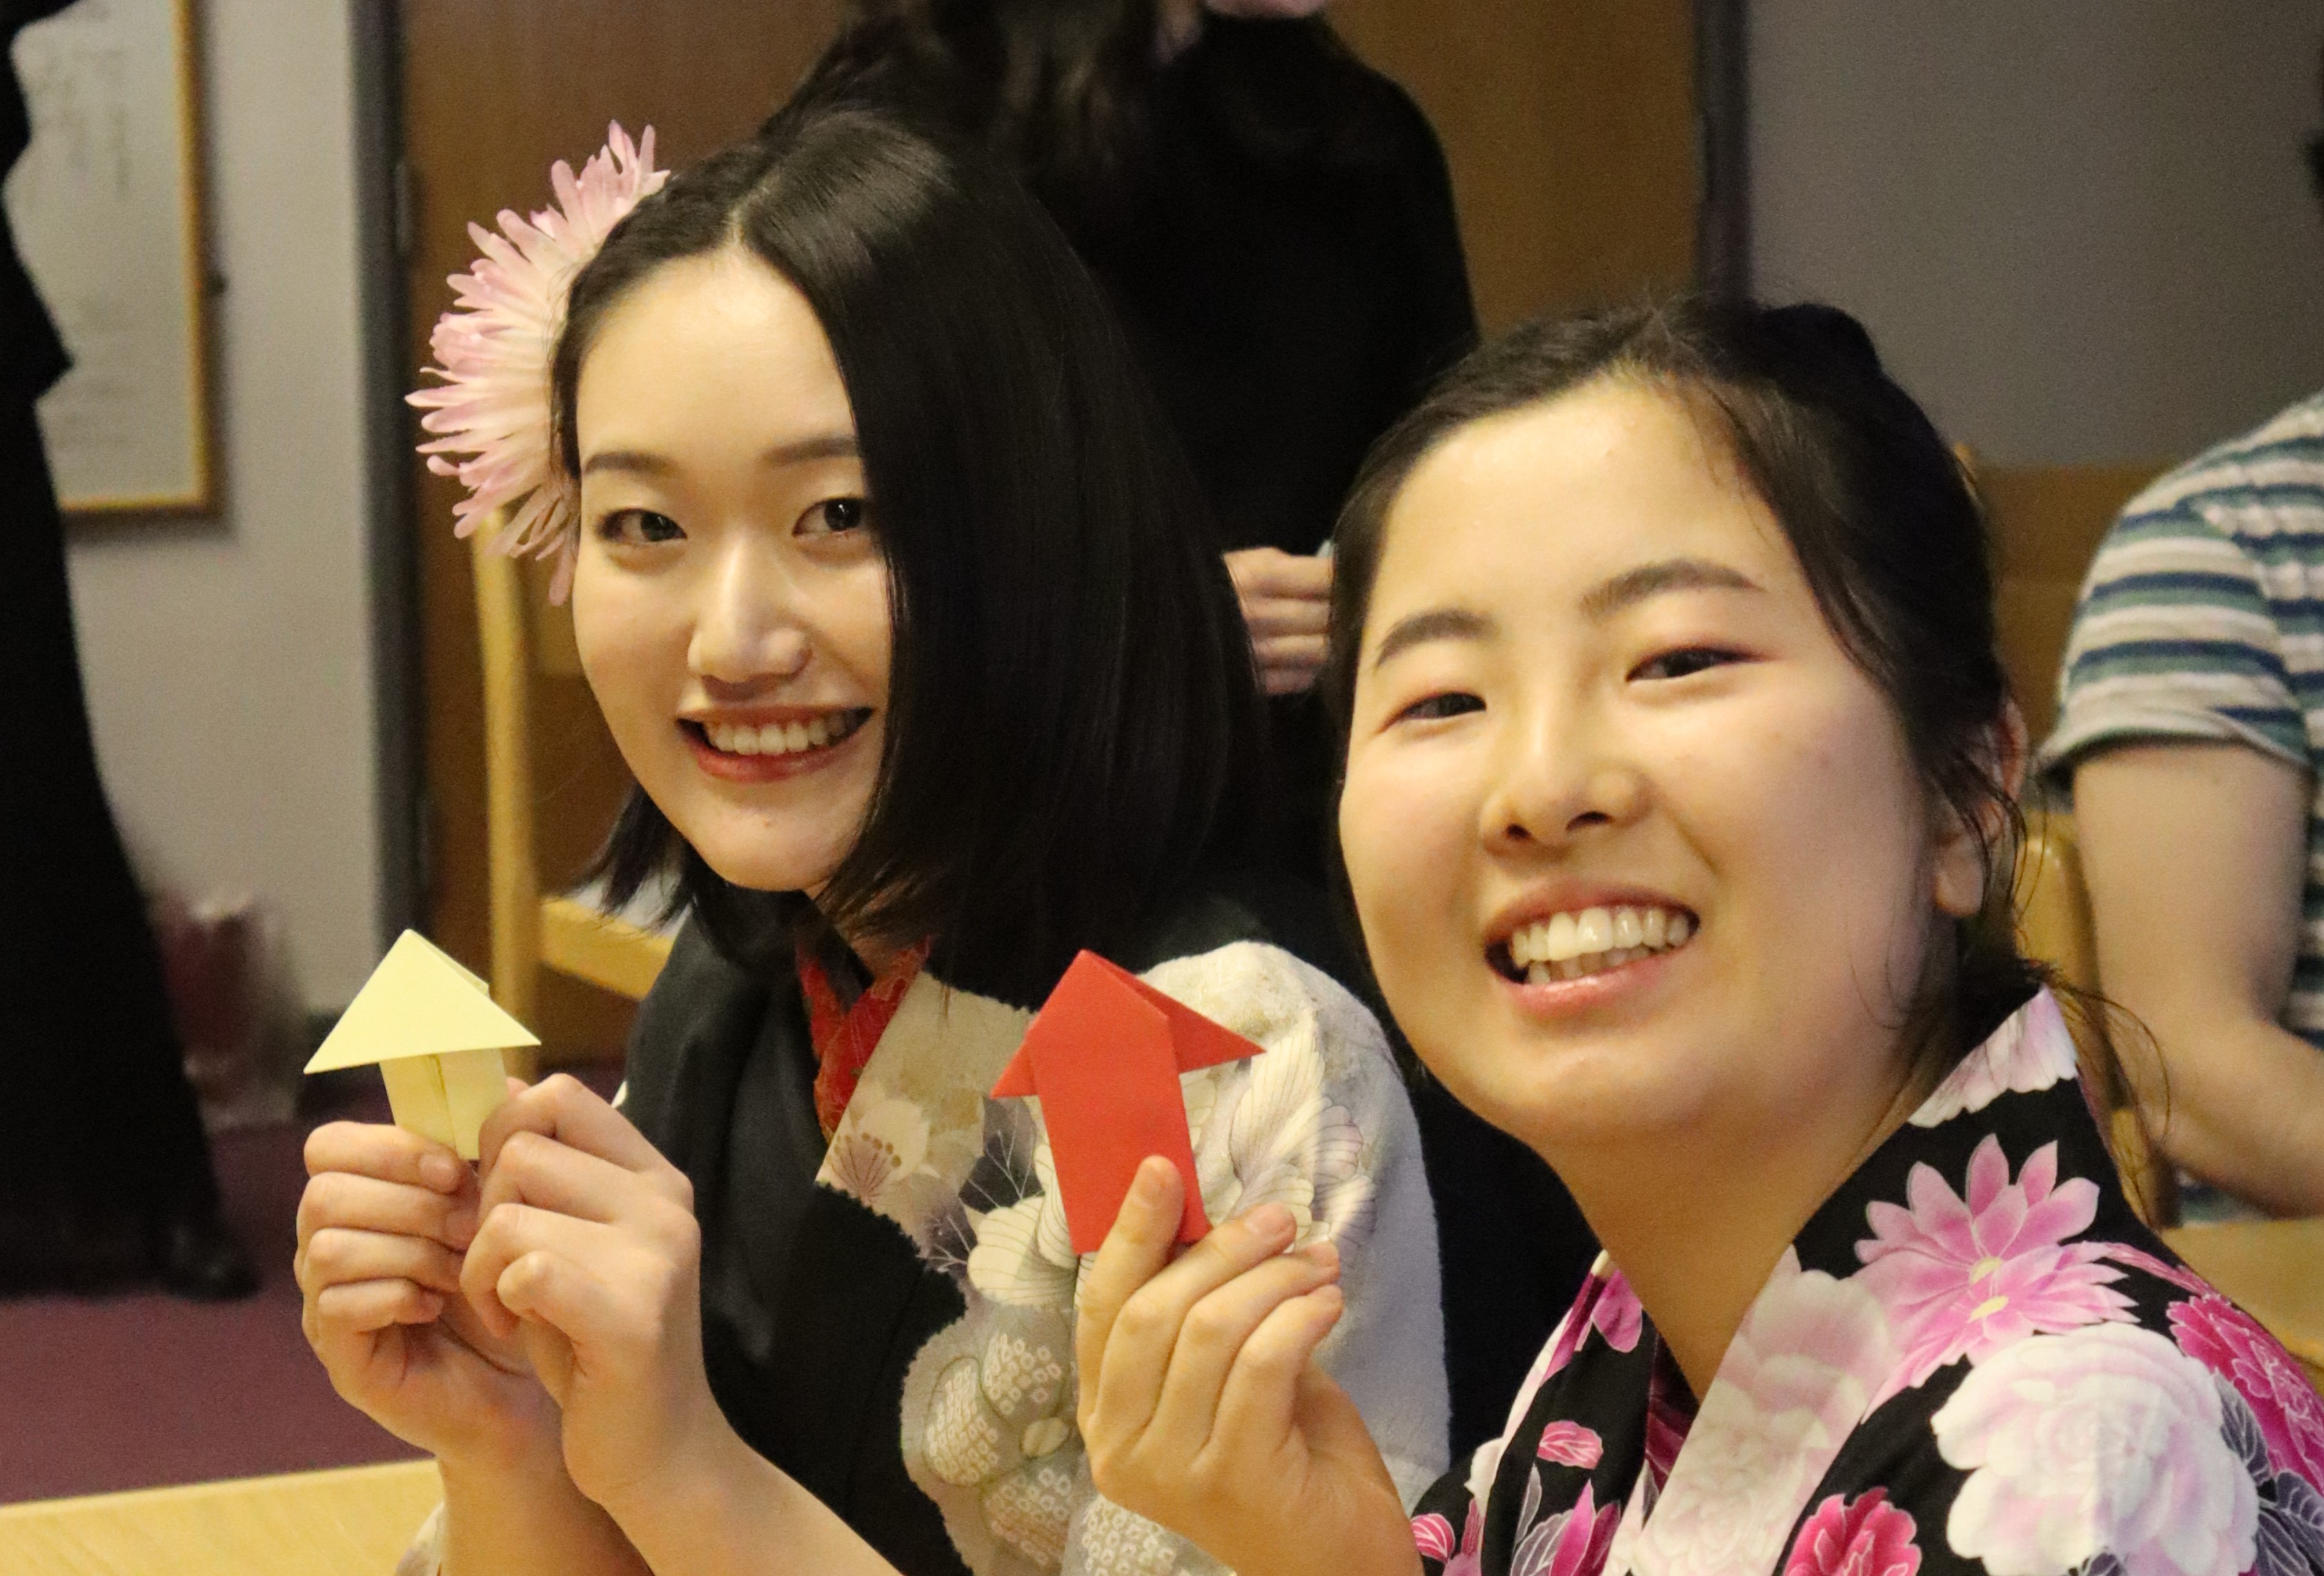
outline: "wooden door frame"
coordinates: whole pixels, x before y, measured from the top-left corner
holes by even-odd
[[[351,0],[356,235],[362,373],[363,452],[372,680],[374,806],[378,854],[375,918],[381,952],[404,928],[421,926],[429,883],[419,586],[411,473],[415,423],[405,401],[409,308],[405,274],[411,242],[409,196],[402,157],[401,7],[398,0]]]

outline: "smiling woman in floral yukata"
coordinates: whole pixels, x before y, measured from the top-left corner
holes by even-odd
[[[1247,1576],[1494,1575],[1906,1576],[2234,1576],[2324,1572],[2324,1410],[2297,1367],[2257,1325],[2173,1260],[2127,1204],[2084,1101],[2067,1025],[2010,938],[2011,799],[2024,740],[1994,650],[1990,575],[1979,511],[1939,434],[1885,373],[1855,320],[1827,308],[1683,304],[1536,326],[1477,355],[1377,449],[1342,520],[1332,681],[1351,723],[1339,821],[1349,885],[1384,993],[1417,1051],[1463,1101],[1536,1148],[1566,1180],[1608,1251],[1512,1405],[1507,1429],[1405,1515],[1344,1395],[1307,1359],[1339,1304],[1286,1268],[1247,1220],[1166,1265],[1176,1181],[1151,1160],[1083,1289],[1081,1417],[1100,1488],[1184,1532]]]
[[[1350,1314],[1324,1353],[1416,1494],[1443,1468],[1446,1413],[1434,1237],[1411,1112],[1379,1025],[1351,996],[1285,949],[1268,902],[1220,866],[1260,705],[1250,649],[1195,488],[1158,424],[1096,290],[1042,210],[1004,176],[872,110],[806,107],[662,186],[625,141],[558,187],[566,212],[515,221],[461,289],[479,318],[447,320],[433,427],[489,504],[534,488],[514,523],[567,567],[584,670],[640,788],[611,850],[616,888],[672,859],[689,917],[641,1016],[618,1107],[564,1077],[517,1092],[485,1126],[476,1175],[443,1147],[391,1127],[334,1123],[311,1139],[298,1254],[309,1337],[344,1396],[439,1461],[446,1503],[406,1565],[462,1576],[655,1571],[1147,1576],[1210,1568],[1198,1551],[1093,1491],[1073,1414],[1074,1254],[1035,1102],[986,1095],[1078,946],[1101,951],[1266,1050],[1183,1079],[1198,1180],[1213,1220],[1261,1212],[1298,1274],[1348,1282]]]

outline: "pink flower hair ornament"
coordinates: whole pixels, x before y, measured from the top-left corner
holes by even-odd
[[[555,557],[551,599],[561,604],[569,590],[578,540],[578,501],[572,484],[556,467],[551,451],[550,366],[573,281],[619,222],[669,180],[669,171],[653,168],[654,131],[649,126],[634,144],[617,122],[609,126],[607,144],[576,173],[561,160],[549,171],[557,205],[526,218],[506,208],[498,215],[498,235],[472,222],[468,232],[482,253],[466,272],[450,275],[456,305],[439,318],[429,341],[436,364],[422,370],[440,381],[408,395],[431,439],[419,446],[433,473],[457,479],[468,494],[455,509],[456,533],[465,539],[494,512],[508,511],[491,544],[503,554]]]

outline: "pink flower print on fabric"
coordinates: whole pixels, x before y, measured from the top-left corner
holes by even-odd
[[[2053,996],[2044,990],[2003,1023],[1991,1037],[1962,1060],[1909,1120],[1914,1126],[1932,1129],[1961,1113],[1980,1111],[2006,1093],[2040,1092],[2077,1074],[2076,1046]]]
[[[1450,1521],[1441,1514],[1430,1513],[1412,1518],[1412,1527],[1416,1550],[1425,1557],[1440,1562],[1443,1576],[1478,1576],[1480,1567],[1482,1503],[1472,1499],[1467,1513],[1463,1533],[1456,1544]]]
[[[2088,1178],[2056,1181],[2058,1147],[2054,1141],[2034,1153],[2013,1183],[1998,1138],[1988,1135],[1970,1157],[1966,1199],[1956,1194],[1931,1166],[1914,1165],[1907,1181],[1910,1209],[1878,1201],[1868,1205],[1867,1219],[1876,1236],[1855,1246],[1866,1267],[1854,1277],[1881,1302],[1895,1329],[1903,1363],[1878,1399],[1923,1384],[1936,1370],[1965,1356],[1974,1362],[2033,1333],[2052,1333],[2131,1318],[2129,1299],[2110,1287],[2121,1272],[2103,1263],[2104,1244],[2070,1242],[2094,1220],[2099,1191]]]
[[[1596,1506],[1593,1487],[1586,1482],[1574,1507],[1541,1520],[1519,1537],[1510,1562],[1510,1576],[1598,1576],[1604,1571],[1622,1508],[1618,1504]]]
[[[1775,1568],[1809,1495],[1870,1405],[1873,1392],[1895,1369],[1895,1354],[1886,1315],[1877,1301],[1856,1282],[1803,1269],[1790,1249],[1745,1317],[1699,1410],[1671,1475],[1631,1549],[1617,1548],[1616,1560],[1661,1576],[1721,1576]]]
[[[1943,1460],[1968,1474],[1947,1519],[1946,1536],[1954,1553],[1982,1561],[1992,1576],[2059,1576],[2104,1554],[2135,1576],[2236,1576],[2253,1567],[2259,1507],[2252,1477],[2223,1435],[2224,1396],[2207,1369],[2152,1330],[2111,1323],[2018,1341],[1975,1366],[1931,1422]]]
[[[2324,1486],[2324,1402],[2290,1356],[2255,1320],[2214,1293],[2169,1308],[2168,1317],[2178,1348],[2229,1383],[2251,1407],[2276,1470],[2293,1473],[2315,1486]]]
[[[1521,1389],[1518,1405],[1513,1409],[1512,1426],[1519,1422],[1543,1382],[1566,1368],[1594,1330],[1616,1350],[1625,1352],[1635,1350],[1643,1330],[1643,1307],[1622,1272],[1601,1252],[1573,1303]]]
[[[1876,1488],[1850,1502],[1837,1494],[1825,1498],[1803,1525],[1783,1569],[1782,1576],[1915,1576],[1923,1559],[1915,1541],[1916,1525],[1912,1515],[1886,1502],[1886,1489]]]
[[[506,209],[498,216],[499,235],[471,223],[469,234],[482,253],[466,272],[450,276],[456,305],[440,317],[430,336],[435,365],[423,369],[441,381],[408,395],[430,438],[419,447],[433,473],[458,479],[468,493],[455,508],[456,535],[466,537],[497,509],[513,510],[493,540],[497,552],[556,555],[552,600],[562,603],[569,585],[578,537],[577,496],[552,463],[549,401],[551,354],[562,328],[570,284],[619,221],[668,180],[669,172],[653,168],[654,132],[650,126],[634,145],[617,122],[609,128],[607,146],[586,161],[578,176],[561,160],[549,171],[557,206],[525,217]]]
[[[1480,1446],[1473,1455],[1467,1487],[1475,1501],[1485,1503],[1508,1441],[1522,1428],[1544,1384],[1569,1365],[1593,1329],[1616,1350],[1627,1352],[1635,1350],[1643,1330],[1643,1308],[1620,1271],[1613,1267],[1609,1258],[1601,1252],[1569,1309],[1523,1382],[1508,1411],[1502,1437]]]
[[[2126,1267],[2135,1269],[2184,1290],[2196,1296],[2217,1295],[2216,1288],[2185,1266],[2172,1265],[2129,1244],[2107,1243],[2099,1245],[2102,1257]]]
[[[1602,1458],[1602,1439],[1597,1432],[1582,1424],[1564,1420],[1553,1420],[1546,1426],[1536,1447],[1536,1459],[1587,1470],[1595,1467]]]

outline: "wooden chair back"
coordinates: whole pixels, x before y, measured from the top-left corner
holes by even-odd
[[[484,693],[492,984],[495,1001],[519,1018],[531,1022],[539,1000],[539,970],[547,967],[631,998],[641,999],[669,957],[673,936],[625,917],[603,912],[579,895],[544,891],[537,849],[536,807],[540,802],[533,723],[541,677],[577,677],[580,668],[568,611],[550,606],[526,567],[492,548],[488,531],[480,530],[472,539]],[[537,1064],[521,1070],[529,1079]]]
[[[2074,1028],[2083,1077],[2103,1120],[2107,1139],[2128,1195],[2151,1227],[2176,1223],[2179,1205],[2175,1175],[2152,1139],[2120,1068],[2098,994],[2099,986],[2093,923],[2071,816],[2061,811],[2031,815],[2018,869],[2019,941],[2021,953],[2053,970],[2068,998],[2069,1020]]]

